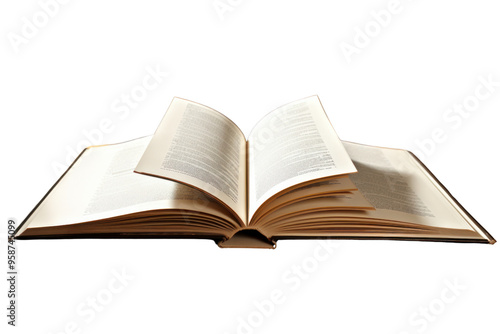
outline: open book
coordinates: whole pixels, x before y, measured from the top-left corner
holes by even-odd
[[[495,243],[493,237],[479,225],[415,156],[406,150],[382,148],[340,141],[316,95],[283,106],[266,115],[253,129],[247,139],[239,128],[225,116],[206,106],[175,97],[154,135],[118,144],[92,147],[85,149],[18,228],[14,236],[19,239],[62,238],[117,238],[122,237],[211,238],[221,247],[241,247],[274,248],[278,239],[303,238],[366,238]]]

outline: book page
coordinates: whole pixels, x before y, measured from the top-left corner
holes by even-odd
[[[307,198],[311,198],[329,195],[330,194],[344,193],[357,190],[356,186],[352,182],[348,176],[341,177],[331,180],[316,182],[302,186],[286,192],[270,201],[267,202],[259,207],[252,218],[250,225],[257,225],[259,220],[259,219],[275,209]]]
[[[290,205],[284,206],[269,213],[263,220],[264,225],[271,223],[276,220],[298,216],[311,212],[316,213],[334,210],[338,211],[345,210],[372,210],[372,206],[359,191],[351,191],[353,192],[337,193],[316,197],[304,198]],[[308,225],[300,227],[307,229]],[[281,227],[287,223],[279,225]]]
[[[413,223],[431,227],[436,227],[473,230],[468,218],[456,209],[452,204],[422,171],[410,153],[404,150],[382,148],[352,143],[344,142],[346,148],[358,170],[357,174],[349,176],[351,179],[367,199],[377,209],[366,213],[367,217],[379,219],[387,219]]]
[[[317,96],[312,96],[283,106],[266,115],[253,129],[248,140],[248,148],[249,160],[248,164],[249,186],[249,221],[259,206],[267,200],[281,191],[301,183],[317,179],[326,178],[356,172],[355,168],[327,117]]]
[[[178,98],[174,98],[135,170],[136,172],[174,180],[193,186],[210,194],[218,199],[239,216],[242,221],[246,221],[246,141],[245,137],[239,128],[225,116],[210,108],[193,102]]]
[[[186,218],[189,212],[202,212],[217,216],[228,221],[233,221],[237,227],[235,219],[222,206],[219,202],[205,195],[199,190],[176,182],[134,173],[134,169],[151,138],[146,137],[114,145],[92,147],[88,148],[52,190],[29,218],[23,228],[28,228],[59,226],[103,219],[145,211],[170,209],[186,213]]]

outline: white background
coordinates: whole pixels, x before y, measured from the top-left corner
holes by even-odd
[[[39,1],[3,2],[0,9],[1,35],[0,94],[2,263],[6,262],[5,226],[10,216],[21,222],[59,176],[53,166],[63,163],[86,139],[85,132],[94,134],[95,142],[112,143],[152,134],[174,95],[190,99],[222,111],[247,133],[266,112],[297,99],[317,93],[341,139],[369,144],[414,150],[455,196],[493,236],[500,238],[498,211],[500,180],[498,175],[500,86],[493,87],[490,95],[479,102],[460,124],[442,119],[455,104],[472,103],[481,77],[500,81],[499,9],[494,1],[402,1],[382,28],[371,13],[392,8],[389,1],[220,1],[231,8],[220,15],[212,1],[72,1],[58,6],[46,22]],[[8,327],[8,333],[328,333],[464,333],[498,331],[500,308],[500,245],[379,241],[337,241],[331,255],[321,250],[321,260],[313,257],[318,241],[280,241],[276,250],[220,250],[211,240],[42,240],[18,242],[18,327],[6,326],[7,281],[0,284],[2,332]],[[170,73],[127,114],[115,111],[122,95],[139,89],[150,68]],[[96,296],[107,304],[93,318],[76,310],[88,310],[87,300]],[[114,294],[107,286],[122,269],[133,278]],[[441,140],[430,153],[422,151],[417,142],[427,141],[439,127]],[[360,44],[359,29],[371,28],[368,45]],[[101,136],[95,130],[108,118],[113,128]],[[275,289],[283,294],[279,304],[266,303]],[[311,272],[302,278],[290,272],[293,265]],[[350,44],[359,52],[346,57],[340,46]],[[30,35],[27,21],[41,26]],[[458,293],[448,289],[449,284],[459,284]],[[262,312],[256,304],[268,305]],[[420,314],[430,309],[428,319]]]

